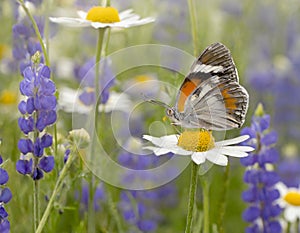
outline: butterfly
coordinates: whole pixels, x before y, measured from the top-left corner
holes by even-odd
[[[172,124],[187,128],[203,128],[209,130],[226,130],[241,127],[245,120],[245,116],[248,108],[249,96],[245,88],[239,84],[239,79],[237,70],[229,50],[226,46],[220,43],[214,43],[206,48],[192,65],[189,72],[185,78],[177,94],[175,106],[171,107],[163,104],[166,108],[166,115],[171,119]]]

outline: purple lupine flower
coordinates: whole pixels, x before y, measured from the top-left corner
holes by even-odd
[[[94,104],[96,99],[94,91],[95,69],[95,59],[93,58],[86,62],[84,65],[76,67],[74,72],[76,78],[81,84],[84,88],[83,92],[79,97],[82,103],[88,106]],[[114,74],[112,69],[112,65],[110,60],[107,58],[101,61],[100,70],[99,88],[100,92],[100,103],[104,104],[108,102],[109,96],[109,91],[111,87],[115,84],[115,79]]]
[[[64,163],[66,163],[69,157],[71,150],[70,149],[66,149],[64,156]]]
[[[173,183],[169,183],[161,187],[155,189],[143,191],[121,191],[120,197],[119,208],[125,221],[130,224],[129,232],[156,232],[159,223],[167,219],[163,216],[162,209],[176,205],[177,195],[177,190]],[[149,175],[145,176],[142,171],[158,165],[162,162],[162,158],[154,156],[138,154],[135,154],[129,151],[124,150],[119,154],[118,159],[120,164],[134,170],[141,170],[138,176],[134,175],[129,171],[128,175],[124,177],[123,182],[133,182],[137,179],[143,180],[146,182],[153,182],[156,178]]]
[[[13,53],[14,63],[18,64],[21,74],[27,66],[32,66],[32,62],[30,58],[37,52],[42,53],[42,49],[30,20],[25,14],[24,11],[20,12],[21,7],[17,4],[14,5],[16,6],[15,13],[15,18],[16,22],[12,28],[13,44],[12,55]],[[35,15],[34,20],[36,21],[39,31],[43,38],[44,30],[44,17],[36,16]],[[25,3],[26,7],[36,8],[40,6],[41,0],[33,0]],[[44,60],[43,55],[40,56],[41,62]]]
[[[280,133],[279,144],[284,144],[287,138],[290,143],[297,143],[300,138],[300,128],[298,122],[300,115],[298,99],[300,98],[300,94],[299,90],[300,86],[299,70],[300,64],[300,50],[298,42],[300,37],[300,31],[298,26],[299,18],[299,14],[282,21],[277,16],[282,10],[278,4],[268,4],[257,5],[259,14],[255,14],[255,18],[251,19],[254,23],[261,25],[255,28],[255,39],[252,44],[254,47],[249,48],[250,59],[251,63],[247,72],[246,70],[247,79],[255,91],[254,99],[256,95],[259,101],[263,101],[272,105],[274,110],[274,128]],[[282,45],[280,49],[276,43],[270,43],[269,38],[276,36]],[[268,37],[264,32],[268,28]],[[278,31],[283,31],[279,36]]]
[[[18,172],[24,175],[31,175],[33,179],[37,180],[43,177],[43,173],[52,171],[54,167],[54,156],[45,154],[45,149],[52,145],[52,136],[44,131],[45,129],[56,121],[56,99],[55,95],[56,89],[54,82],[50,78],[51,71],[48,67],[42,64],[36,65],[26,67],[22,73],[24,78],[20,83],[20,93],[27,98],[21,101],[18,107],[20,112],[23,116],[19,118],[19,126],[21,130],[27,137],[19,140],[18,147],[22,154],[19,161],[16,164],[16,168]],[[33,163],[33,157],[37,158],[37,163]],[[34,137],[30,137],[30,134],[34,134]]]
[[[3,233],[9,233],[10,231],[10,223],[7,218],[8,217],[8,213],[6,211],[4,207],[4,204],[7,204],[11,199],[12,198],[12,194],[9,188],[5,186],[8,181],[9,177],[7,172],[1,167],[3,160],[1,154],[0,157],[0,232]]]
[[[250,206],[243,212],[243,219],[251,224],[246,228],[245,232],[281,233],[281,226],[277,218],[281,213],[281,208],[276,202],[280,195],[278,190],[273,186],[279,181],[279,177],[276,172],[268,169],[268,166],[276,163],[279,158],[279,152],[273,147],[277,140],[277,133],[274,131],[270,131],[270,115],[262,115],[260,116],[253,116],[252,122],[251,126],[243,129],[241,133],[243,135],[250,135],[250,138],[242,144],[249,145],[257,149],[254,152],[250,153],[248,157],[242,158],[241,162],[247,169],[244,175],[244,181],[249,185],[248,190],[244,191],[241,198]]]
[[[288,187],[293,187],[298,188],[300,185],[300,160],[299,158],[295,156],[295,157],[286,158],[278,164],[278,173],[280,177],[280,180]]]
[[[154,30],[154,37],[158,42],[163,43],[173,43],[172,45],[180,48],[183,45],[190,42],[191,38],[190,36],[191,34],[189,30],[189,17],[188,6],[181,1],[175,0],[171,0],[173,1],[167,0],[169,1],[162,1],[156,2],[162,12],[163,13],[159,14],[154,24],[155,29]]]
[[[79,193],[76,193],[76,199],[80,199],[81,208],[80,209],[81,212],[84,212],[88,210],[89,198],[90,193],[89,188],[89,184],[85,181],[83,181],[82,184],[82,188],[81,193],[79,198]],[[106,200],[105,190],[102,182],[99,184],[98,184],[95,191],[94,192],[94,200],[93,202],[94,210],[97,211],[101,210],[101,208],[100,204],[105,202]]]

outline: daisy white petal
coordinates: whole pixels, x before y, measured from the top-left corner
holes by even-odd
[[[227,148],[223,147],[221,148],[220,149],[220,153],[226,155],[236,157],[245,157],[249,155],[247,153],[240,150],[234,149],[235,148],[225,147]]]
[[[295,222],[299,216],[300,215],[299,210],[299,208],[289,207],[285,209],[284,214],[285,219],[290,222]]]
[[[86,27],[90,26],[90,22],[86,20],[79,18],[60,17],[49,17],[50,21],[55,23],[62,24],[66,26],[73,27]]]
[[[162,148],[150,146],[146,146],[148,147],[143,147],[143,149],[150,150],[154,152],[154,154],[158,156],[172,152],[168,149]]]
[[[253,147],[247,146],[223,146],[222,148],[235,150],[240,151],[247,152],[251,152],[255,150]]]
[[[77,11],[78,16],[83,19],[86,19],[87,13],[88,12],[81,11]]]
[[[204,163],[206,159],[203,153],[204,152],[197,152],[193,153],[191,157],[194,162],[198,165],[202,164]]]
[[[133,9],[128,9],[126,10],[121,12],[119,15],[121,21],[129,18],[133,15],[135,15],[131,12],[133,12]]]
[[[232,139],[229,139],[221,141],[215,143],[216,146],[225,146],[229,145],[238,144],[244,141],[245,141],[251,137],[248,135],[242,135],[244,136],[240,136]]]
[[[227,166],[228,162],[228,158],[224,155],[221,154],[217,152],[218,151],[214,149],[210,151],[207,151],[206,158],[211,162],[218,165],[223,166]]]
[[[143,138],[151,142],[155,145],[161,147],[169,148],[178,146],[177,145],[177,135],[171,135],[160,137],[155,137],[148,135],[143,135]]]

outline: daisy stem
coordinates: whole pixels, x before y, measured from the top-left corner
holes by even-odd
[[[225,213],[226,203],[226,197],[228,189],[229,183],[229,177],[230,165],[229,162],[225,169],[223,183],[223,188],[221,193],[222,193],[219,204],[219,211],[218,226],[217,224],[218,229],[218,233],[224,233],[224,229],[223,222]]]
[[[207,177],[202,177],[201,180],[202,187],[203,193],[203,204],[204,220],[203,229],[203,233],[209,233],[210,231],[209,214],[209,187],[210,185],[208,180]]]
[[[73,148],[66,163],[61,171],[49,201],[45,211],[39,223],[36,231],[34,232],[37,233],[41,233],[46,223],[51,211],[56,197],[60,192],[63,186],[63,181],[67,174],[73,162],[76,157],[76,148]]]
[[[187,217],[187,221],[186,226],[185,233],[191,233],[192,231],[193,210],[194,208],[195,203],[195,199],[198,176],[198,171],[199,167],[196,163],[192,162],[191,175],[190,187],[189,192],[188,210]]]
[[[290,233],[291,223],[292,222],[287,221],[286,233]]]
[[[194,55],[195,56],[197,56],[199,47],[199,43],[197,29],[197,20],[195,11],[196,9],[194,2],[194,0],[187,0],[188,4],[189,11],[190,17],[191,28],[193,41]]]
[[[95,128],[96,132],[98,128],[98,120],[97,122],[99,112],[98,111],[98,104],[100,96],[100,89],[99,85],[100,79],[100,69],[99,71],[100,65],[101,56],[104,34],[105,34],[105,30],[104,28],[100,28],[98,31],[98,38],[96,54],[95,75],[95,84],[94,82],[95,88],[96,105],[95,108]]]
[[[98,135],[98,119],[99,113],[98,108],[100,97],[100,89],[99,85],[100,81],[100,64],[104,34],[105,34],[105,28],[101,28],[99,29],[98,30],[98,37],[96,53],[95,76],[95,96],[94,123],[94,127],[91,146],[91,155],[90,153],[91,158],[91,160],[94,155],[95,151],[95,147]],[[95,180],[94,175],[91,173],[90,175],[89,190],[88,214],[88,232],[90,233],[94,233],[95,231],[95,219],[94,202]]]

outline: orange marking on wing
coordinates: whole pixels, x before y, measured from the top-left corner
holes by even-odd
[[[196,79],[192,80],[186,79],[180,89],[180,94],[178,100],[177,107],[179,112],[183,112],[186,100],[190,94],[194,91],[201,81],[201,80]]]
[[[225,105],[226,108],[232,111],[236,109],[237,109],[237,99],[235,99],[230,93],[229,94],[227,89],[223,89],[221,92],[224,99]]]

